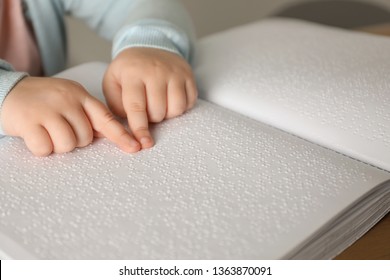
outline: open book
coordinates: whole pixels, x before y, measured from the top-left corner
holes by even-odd
[[[152,132],[156,140],[156,146],[133,155],[125,154],[105,139],[98,139],[89,146],[64,155],[36,158],[30,154],[20,139],[6,138],[0,140],[0,249],[2,258],[93,259],[331,259],[358,239],[390,210],[390,39],[332,28],[295,20],[281,19],[268,19],[209,36],[199,41],[194,67],[202,96],[196,107],[182,116],[153,126]],[[59,76],[77,80],[102,100],[101,81],[106,65],[92,62],[69,70]]]

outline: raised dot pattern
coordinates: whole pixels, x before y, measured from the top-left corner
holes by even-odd
[[[390,51],[390,38],[344,31],[337,29],[291,20],[271,19],[217,35],[201,41],[196,68],[204,98],[223,106],[243,113],[250,112],[251,117],[266,122],[297,135],[351,156],[390,171],[390,80],[388,76],[390,69]]]
[[[281,258],[286,252],[287,244],[295,244],[317,229],[314,222],[321,216],[328,219],[366,191],[390,177],[386,173],[209,103],[199,101],[198,105],[184,116],[155,125],[152,130],[157,146],[134,154],[125,154],[105,139],[96,140],[91,146],[63,155],[55,155],[45,158],[35,158],[27,150],[21,140],[9,138],[0,140],[0,231],[38,258],[49,259],[227,259]]]

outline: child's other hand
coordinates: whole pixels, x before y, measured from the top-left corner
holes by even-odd
[[[45,156],[53,153],[63,153],[71,151],[77,147],[83,147],[91,143],[95,132],[106,137],[127,152],[136,152],[141,148],[139,144],[113,116],[111,112],[99,101],[93,97],[79,84],[69,80],[54,78],[46,78],[26,77],[15,86],[4,101],[2,110],[1,119],[4,131],[9,135],[22,137],[33,154],[39,156]]]
[[[143,48],[129,48],[122,51],[113,61],[110,65],[105,75],[103,82],[103,89],[109,108],[117,115],[121,117],[127,117],[130,129],[143,148],[148,148],[155,145],[148,128],[148,122],[158,123],[167,118],[172,118],[181,115],[187,110],[193,107],[196,102],[197,96],[197,90],[192,71],[190,66],[183,58],[176,54],[167,51],[151,48]]]

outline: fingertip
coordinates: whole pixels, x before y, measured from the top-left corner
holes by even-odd
[[[141,144],[128,134],[124,135],[123,135],[120,140],[117,144],[119,148],[125,152],[130,153],[134,153],[138,152],[142,148],[141,145]]]
[[[25,132],[22,138],[23,138],[25,143],[27,147],[32,153],[34,156],[41,157],[49,156],[53,152],[54,148],[54,146],[51,139],[49,134],[45,128],[41,126],[34,126],[25,131]]]
[[[141,146],[142,149],[146,149],[150,148],[154,146],[154,141],[152,137],[148,128],[146,127],[141,127],[136,129],[135,129],[132,131],[135,138]]]
[[[30,150],[34,156],[39,157],[46,157],[52,154],[53,152],[53,148],[49,146],[44,146],[46,147],[37,148],[39,149]]]
[[[146,149],[150,148],[154,146],[154,141],[151,137],[147,136],[145,136],[141,138],[140,141],[142,148],[142,149]]]
[[[194,107],[198,98],[199,94],[198,89],[194,80],[187,80],[186,83],[187,102],[187,110],[188,110]]]
[[[167,109],[166,118],[169,119],[180,116],[181,115],[187,110],[188,102],[189,102],[186,91],[185,83],[186,82],[179,79],[173,79],[169,84],[168,100],[167,102],[168,104]]]

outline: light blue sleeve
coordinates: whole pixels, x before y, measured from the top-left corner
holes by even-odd
[[[113,41],[112,56],[113,58],[122,50],[129,47],[152,47],[166,50],[177,53],[189,61],[192,55],[195,34],[191,19],[185,8],[177,0],[97,0],[93,1],[89,0],[61,0],[66,13],[83,20],[93,29],[97,31],[100,35],[108,40]]]
[[[21,72],[16,72],[10,64],[5,61],[0,59],[0,115],[2,111],[2,106],[5,99],[8,94],[11,90],[20,80],[28,75],[27,73]],[[1,123],[1,120],[0,122],[0,138],[2,138],[4,134]],[[1,114],[0,116],[0,121],[1,119]]]

